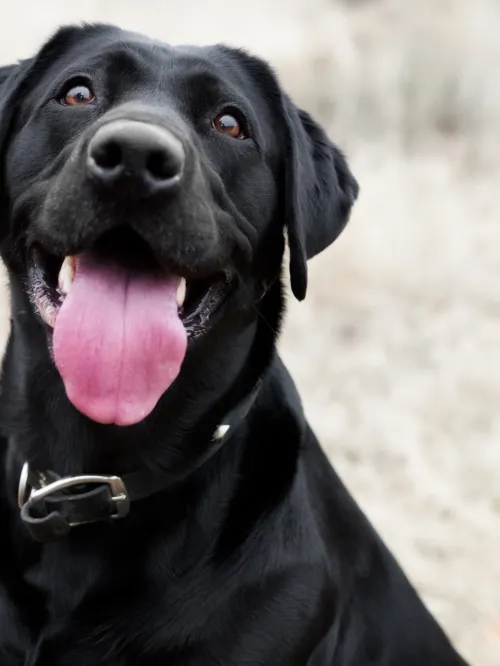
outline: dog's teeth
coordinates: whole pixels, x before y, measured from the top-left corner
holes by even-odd
[[[186,281],[183,277],[180,282],[180,284],[178,288],[176,297],[178,306],[181,307],[183,306],[186,296]]]
[[[60,291],[64,294],[68,294],[70,290],[75,277],[76,267],[75,256],[67,256],[64,261],[61,267],[58,278],[58,283]]]

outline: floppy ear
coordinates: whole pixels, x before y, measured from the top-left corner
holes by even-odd
[[[0,66],[0,92],[3,85],[12,74],[18,69],[19,65],[17,63],[12,65]]]
[[[16,64],[17,65],[0,66],[0,156],[2,155],[3,143],[3,138],[6,130],[5,127],[8,122],[5,117],[6,113],[6,103],[10,95],[12,88],[12,80],[17,78],[15,75],[20,66]]]
[[[31,59],[22,61],[16,64],[0,67],[0,237],[2,229],[2,211],[4,204],[4,190],[3,179],[5,151],[6,144],[10,129],[16,112],[16,103],[17,93],[21,83],[32,61]]]
[[[28,59],[15,64],[0,67],[0,173],[2,169],[4,146],[15,112],[14,106],[11,102],[15,92],[29,67],[32,60]],[[0,190],[0,200],[1,198],[1,188]]]
[[[0,113],[4,114],[6,102],[19,83],[21,77],[28,69],[33,59],[26,59],[14,64],[4,66],[0,66]],[[4,127],[4,120],[1,114],[0,117],[0,133]]]
[[[341,151],[330,141],[325,132],[308,113],[297,108],[287,96],[283,94],[283,105],[287,134],[285,173],[286,202],[285,207],[285,223],[287,228],[290,253],[290,271],[292,292],[299,301],[306,296],[307,282],[307,260],[321,252],[335,240],[347,223],[352,206],[358,195],[358,183],[350,171],[345,158]]]

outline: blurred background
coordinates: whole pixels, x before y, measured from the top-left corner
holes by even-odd
[[[57,26],[65,22],[103,20],[172,42],[208,43],[218,41],[248,48],[272,62],[292,97],[324,123],[333,139],[346,151],[362,189],[350,225],[333,247],[311,263],[310,291],[305,303],[290,302],[290,311],[281,344],[282,353],[302,393],[307,413],[334,465],[461,651],[476,666],[500,665],[500,201],[497,193],[500,180],[500,3],[496,0],[254,0],[248,4],[229,0],[71,0],[0,0],[0,64],[30,55]],[[0,345],[7,331],[6,291],[0,292]]]

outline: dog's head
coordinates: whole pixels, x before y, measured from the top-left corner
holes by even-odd
[[[29,297],[30,314],[47,333],[48,347],[72,403],[95,422],[129,425],[144,420],[177,377],[191,348],[223,330],[228,321],[242,321],[280,274],[286,230],[289,239],[291,283],[296,298],[305,298],[307,279],[306,261],[332,243],[345,225],[358,188],[342,155],[310,116],[293,105],[265,63],[238,50],[221,47],[171,47],[106,25],[62,28],[33,59],[0,70],[0,239],[3,257],[14,284],[22,285]]]

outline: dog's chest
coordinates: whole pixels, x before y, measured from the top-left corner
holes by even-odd
[[[50,622],[62,623],[72,615],[92,589],[100,574],[99,562],[82,555],[79,556],[78,551],[72,553],[70,558],[63,552],[51,552],[50,548],[44,550],[41,561],[36,565],[27,570],[24,577],[26,582],[42,594],[45,599],[45,608]]]
[[[66,633],[78,611],[99,575],[99,565],[95,562],[89,562],[87,558],[73,558],[61,557],[47,549],[43,554],[39,562],[28,568],[17,579],[4,576],[4,581],[0,576],[0,662],[2,666],[34,666],[59,663],[42,657],[46,644],[53,642],[55,636]]]

